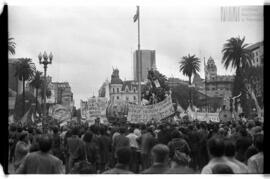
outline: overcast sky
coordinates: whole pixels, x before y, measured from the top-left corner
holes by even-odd
[[[38,54],[43,51],[52,52],[54,56],[53,64],[48,66],[48,75],[52,76],[53,81],[57,81],[62,82],[66,81],[70,83],[74,96],[76,107],[79,107],[80,99],[84,100],[93,95],[97,95],[100,87],[105,80],[110,78],[112,71],[112,67],[119,69],[122,80],[131,80],[133,77],[133,58],[132,53],[137,47],[137,23],[133,23],[133,17],[136,11],[136,6],[77,6],[73,7],[67,6],[9,6],[9,35],[14,38],[16,43],[16,55],[12,56],[14,58],[25,57],[31,58],[36,65],[37,69],[43,71],[43,67],[38,64]],[[175,77],[187,80],[179,71],[179,62],[184,55],[193,54],[202,59],[201,70],[200,75],[204,77],[203,64],[203,56],[207,60],[211,55],[218,67],[218,74],[227,75],[235,73],[232,69],[225,70],[221,62],[222,55],[221,51],[224,43],[231,37],[246,36],[246,43],[255,43],[263,40],[263,29],[262,8],[247,10],[250,14],[241,14],[242,22],[221,22],[221,8],[217,6],[206,7],[196,6],[170,6],[165,4],[164,6],[141,6],[141,49],[147,49],[156,50],[156,57],[157,69],[168,77]]]

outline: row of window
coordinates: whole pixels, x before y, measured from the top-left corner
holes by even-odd
[[[116,88],[117,93],[119,93],[120,89],[119,91],[119,88]],[[113,93],[115,93],[115,88],[112,88]],[[129,92],[128,88],[127,87],[125,91],[128,92]],[[133,90],[134,94],[136,91],[135,87]]]
[[[218,89],[214,88],[206,88],[206,90],[231,90],[228,88],[216,88]]]
[[[118,96],[116,96],[116,99],[119,100],[121,98]],[[133,100],[135,101],[136,100],[136,96],[133,96]],[[129,101],[129,97],[126,97],[126,101]],[[114,96],[112,96],[112,100],[114,100]]]

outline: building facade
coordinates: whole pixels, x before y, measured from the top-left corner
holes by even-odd
[[[71,88],[68,82],[53,82],[52,84],[54,93],[55,103],[64,105],[65,106],[73,106],[74,103],[73,98],[73,94],[71,90]]]
[[[195,89],[211,98],[216,99],[222,100],[222,102],[218,102],[218,104],[220,104],[227,105],[229,98],[232,97],[232,90],[233,86],[234,76],[222,75],[218,75],[217,72],[217,68],[214,61],[212,57],[210,57],[207,62],[207,64],[205,68],[205,75],[206,79],[202,79],[199,74],[194,75],[193,84],[195,85]]]
[[[133,54],[133,67],[134,81],[138,81],[139,77],[139,73],[141,77],[141,81],[145,81],[147,80],[148,70],[152,69],[152,68],[156,69],[156,65],[155,50],[141,50],[141,59],[140,68],[139,65],[138,60],[139,54],[137,49]],[[141,73],[140,71],[139,69],[141,69]]]
[[[183,85],[188,85],[186,86],[190,85],[188,83],[190,82],[182,80],[178,78],[170,77],[172,78],[168,78],[168,82],[167,82],[169,87],[172,88],[177,87],[177,86],[182,84]]]
[[[121,101],[125,101],[129,103],[138,104],[138,82],[131,80],[126,81],[122,81],[120,77],[119,76],[119,71],[118,69],[114,69],[112,74],[110,82],[107,80],[105,81],[99,90],[99,97],[109,97],[110,101],[113,102]]]
[[[251,45],[246,48],[247,49],[251,51],[252,53],[253,58],[252,65],[256,67],[258,66],[262,66],[263,65],[264,51],[264,46],[263,42],[258,42],[256,43]]]

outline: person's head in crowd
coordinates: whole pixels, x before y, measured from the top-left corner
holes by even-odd
[[[83,138],[83,141],[89,143],[92,141],[93,134],[90,132],[86,132]]]
[[[23,130],[24,129],[20,126],[17,127],[17,132],[21,133]]]
[[[19,141],[21,141],[27,143],[29,139],[29,135],[28,132],[24,131],[22,131],[19,136]]]
[[[212,169],[212,173],[215,174],[233,174],[233,172],[232,167],[231,169],[228,165],[224,164],[216,164]]]
[[[29,134],[33,134],[33,127],[29,127],[28,130],[28,132]]]
[[[154,146],[151,151],[151,154],[153,158],[153,162],[156,163],[160,163],[167,164],[169,159],[169,149],[166,145],[162,144],[158,144]]]
[[[236,152],[236,148],[235,143],[231,140],[233,139],[227,139],[224,141],[225,147],[225,152],[224,152],[226,157],[234,157]]]
[[[106,130],[107,132],[106,127],[102,126],[101,128],[100,126],[100,134],[102,135],[106,135]]]
[[[218,134],[221,136],[225,136],[225,132],[224,128],[220,128],[218,131]]]
[[[134,127],[132,125],[129,129],[129,133],[133,133],[134,131]]]
[[[180,150],[175,150],[174,157],[173,155],[172,161],[172,165],[175,166],[176,164],[182,166],[188,166],[190,161],[191,161],[191,160],[190,156],[186,153]]]
[[[45,153],[49,152],[52,146],[52,141],[51,137],[47,134],[43,134],[45,135],[40,136],[39,141],[38,139],[39,147],[40,151]]]
[[[255,126],[255,122],[251,120],[249,120],[247,124],[247,127],[249,130]]]
[[[128,147],[123,147],[119,148],[116,152],[117,160],[117,162],[121,164],[128,165],[130,161],[131,157],[131,149]]]
[[[53,127],[53,132],[54,134],[58,134],[58,130],[59,131],[58,127]]]
[[[141,136],[141,133],[139,129],[135,128],[134,131],[133,131],[136,136],[139,137]]]
[[[264,149],[263,145],[264,135],[262,134],[256,134],[254,137],[254,145],[257,149],[259,152],[263,152],[263,147]]]
[[[76,136],[80,135],[79,134],[79,129],[76,127],[74,127],[71,131],[71,135]]]
[[[218,136],[214,136],[212,137],[208,140],[207,145],[208,152],[210,157],[214,158],[218,157],[222,157],[224,154],[224,150],[225,148],[224,143],[224,139]]]
[[[241,127],[241,128],[239,132],[241,136],[246,137],[248,134],[247,130],[246,129],[246,128]]]
[[[147,129],[147,133],[148,132],[152,134],[153,134],[153,128],[152,127],[148,127]]]
[[[17,129],[18,128],[14,125],[12,125],[11,124],[10,129],[11,132],[15,132]]]
[[[249,147],[246,152],[245,155],[245,159],[246,161],[251,157],[259,152],[257,148],[253,145],[249,146]]]
[[[90,128],[91,131],[96,135],[100,134],[99,133],[99,127],[95,125],[92,125]]]
[[[171,137],[172,139],[177,138],[181,138],[182,136],[179,131],[175,129],[175,131],[174,129],[171,133]]]
[[[124,127],[120,127],[119,132],[120,134],[124,135],[126,131],[126,128]]]

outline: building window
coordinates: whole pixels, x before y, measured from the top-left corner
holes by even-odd
[[[117,93],[119,93],[119,88],[117,88]]]
[[[134,88],[133,90],[135,94],[136,90],[136,89]]]
[[[212,88],[212,90],[215,90],[215,88]]]
[[[117,99],[119,99],[119,96],[117,96]]]
[[[130,98],[126,97],[126,101],[129,101],[129,99]]]
[[[115,89],[113,87],[112,90],[113,88],[113,93],[115,93]]]
[[[136,96],[134,96],[133,99],[136,100]]]

